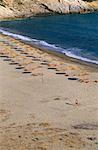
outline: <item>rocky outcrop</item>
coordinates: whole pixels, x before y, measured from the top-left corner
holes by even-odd
[[[98,8],[98,1],[90,2],[85,1],[81,0],[0,0],[0,18],[12,18],[19,17],[29,17],[35,15],[51,13],[65,13],[82,13],[90,11],[94,11],[93,10]],[[89,0],[91,1],[93,0]]]
[[[96,10],[98,10],[98,0],[94,1],[93,1],[89,3],[90,4],[88,5]]]

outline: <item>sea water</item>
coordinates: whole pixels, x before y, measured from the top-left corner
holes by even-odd
[[[38,17],[34,17],[26,19],[19,20],[5,21],[1,21],[0,24],[0,32],[7,35],[26,41],[30,42],[40,47],[50,49],[48,50],[53,50],[58,51],[67,55],[74,58],[93,63],[98,64],[98,12],[93,12],[95,13],[83,14],[76,14],[60,15],[46,16]]]

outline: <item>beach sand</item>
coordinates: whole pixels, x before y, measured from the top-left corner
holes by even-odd
[[[98,150],[98,73],[96,69],[91,70],[84,66],[77,63],[69,62],[58,57],[41,50],[34,48],[29,45],[7,36],[0,34],[0,150]]]

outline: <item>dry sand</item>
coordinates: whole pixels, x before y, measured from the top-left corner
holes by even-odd
[[[45,52],[39,50],[12,38],[4,35],[0,35],[0,150],[98,150],[98,81],[98,72],[89,70],[83,66],[77,64],[69,63],[60,58],[54,56]]]

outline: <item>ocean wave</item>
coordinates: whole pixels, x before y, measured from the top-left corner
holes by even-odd
[[[96,64],[98,65],[98,61],[89,59],[88,58],[79,56],[79,53],[77,56],[74,52],[74,50],[77,50],[78,52],[82,50],[77,48],[64,49],[55,45],[56,44],[50,44],[45,41],[41,40],[33,39],[29,37],[26,36],[13,33],[10,32],[2,28],[0,28],[0,33],[5,34],[3,35],[7,35],[16,39],[23,40],[21,41],[29,42],[36,45],[37,46],[38,46],[45,49],[56,51],[60,52],[68,56],[69,57],[77,59],[83,61],[91,63]]]
[[[83,57],[73,54],[73,52],[63,52],[64,54],[72,58],[73,58],[86,62],[96,64],[98,65],[98,61],[93,60]]]
[[[5,35],[7,35],[13,37],[17,39],[19,39],[30,42],[31,40],[32,42],[32,39],[28,37],[21,35],[12,33],[5,30],[1,28],[0,30],[0,34],[1,33]]]
[[[7,35],[16,39],[22,40],[27,42],[31,42],[37,45],[38,46],[44,47],[42,46],[46,47],[49,47],[53,49],[54,47],[54,49],[58,49],[54,44],[50,44],[42,40],[33,39],[29,37],[22,35],[16,34],[3,29],[4,28],[0,28],[0,33],[5,34],[3,35]]]

